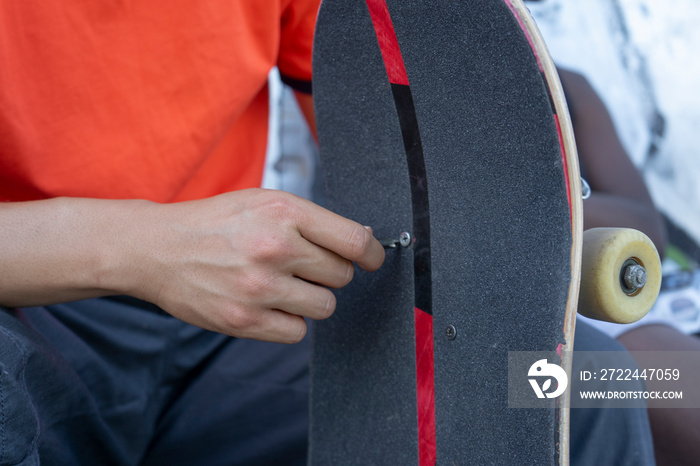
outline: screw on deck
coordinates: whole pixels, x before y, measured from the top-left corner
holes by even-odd
[[[393,238],[389,238],[379,239],[380,244],[386,249],[391,249],[399,247],[405,248],[411,246],[412,238],[409,232],[402,232],[398,239]]]

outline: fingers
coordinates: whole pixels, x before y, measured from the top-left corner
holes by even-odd
[[[277,310],[271,310],[268,315],[270,322],[267,328],[271,329],[260,336],[259,340],[292,344],[300,342],[306,334],[307,330],[307,326],[305,321],[302,317]]]
[[[258,313],[254,322],[249,324],[236,326],[226,326],[223,332],[232,336],[239,338],[246,338],[281,343],[292,344],[297,343],[303,339],[307,331],[306,321],[300,316],[274,309],[269,309]]]
[[[290,274],[301,279],[331,288],[341,288],[347,285],[352,280],[354,273],[354,266],[350,261],[326,249],[317,246],[300,237],[300,244],[298,248],[299,259],[295,262],[290,270]]]
[[[252,338],[260,340],[287,343],[296,343],[303,338],[307,330],[306,324],[303,317],[308,317],[315,320],[325,319],[331,316],[336,306],[336,299],[332,291],[321,286],[310,283],[295,277],[287,277],[270,284],[271,292],[266,294],[266,299],[257,301],[257,305],[244,306],[230,313],[221,327],[213,329],[241,338]]]
[[[285,249],[290,256],[285,259],[273,259],[269,256],[265,259],[272,262],[263,265],[262,272],[247,282],[250,286],[249,290],[245,295],[247,302],[269,309],[276,309],[293,314],[314,319],[324,319],[330,317],[335,309],[336,301],[334,294],[328,288],[342,288],[353,279],[354,269],[353,263],[326,249],[317,246],[298,236],[295,241],[290,242]]]
[[[309,241],[336,253],[344,258],[357,263],[363,270],[374,271],[381,266],[385,257],[384,249],[374,237],[370,230],[358,223],[340,216],[312,203],[306,203],[297,221],[297,227],[301,235]]]
[[[270,308],[296,315],[308,317],[315,320],[320,320],[325,319],[331,316],[335,310],[336,306],[336,298],[332,291],[328,289],[305,281],[297,278],[289,278],[279,282],[277,292],[274,297],[267,303]]]

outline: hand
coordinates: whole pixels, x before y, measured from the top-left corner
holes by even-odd
[[[234,192],[203,200],[168,205],[150,204],[145,208],[154,210],[149,216],[158,223],[155,234],[139,248],[134,266],[136,283],[132,294],[156,304],[178,318],[204,328],[239,337],[291,343],[301,340],[307,331],[303,317],[323,319],[332,315],[336,306],[335,296],[328,288],[341,288],[353,278],[353,261],[366,270],[376,270],[384,261],[384,250],[368,229],[305,200],[283,192],[254,189]]]

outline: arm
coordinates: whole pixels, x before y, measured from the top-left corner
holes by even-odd
[[[662,256],[666,241],[666,234],[662,217],[655,207],[641,175],[629,158],[617,134],[611,117],[601,99],[583,76],[572,72],[559,69],[560,77],[571,103],[572,117],[580,162],[592,190],[592,196],[584,202],[584,224],[586,229],[596,227],[625,227],[638,229],[649,236]]]
[[[67,198],[0,205],[0,265],[0,304],[7,306],[29,306],[117,294],[126,294],[154,303],[180,319],[204,328],[240,337],[286,342],[299,341],[307,330],[302,316],[318,319],[329,317],[335,309],[335,295],[325,287],[342,287],[352,279],[352,261],[369,270],[378,269],[384,258],[383,248],[362,225],[343,218],[307,201],[285,193],[254,189],[230,193],[203,200],[172,204],[157,204],[145,201],[120,201]]]

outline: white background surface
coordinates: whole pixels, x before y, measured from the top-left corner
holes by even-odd
[[[617,128],[632,159],[643,172],[658,207],[698,242],[700,238],[700,160],[697,141],[700,133],[700,0],[542,0],[538,2],[526,2],[537,22],[553,57],[557,64],[580,72],[586,76],[602,97],[612,114]],[[662,136],[654,138],[654,125],[658,125],[660,115],[665,123]],[[659,149],[650,154],[650,147],[654,142]]]

